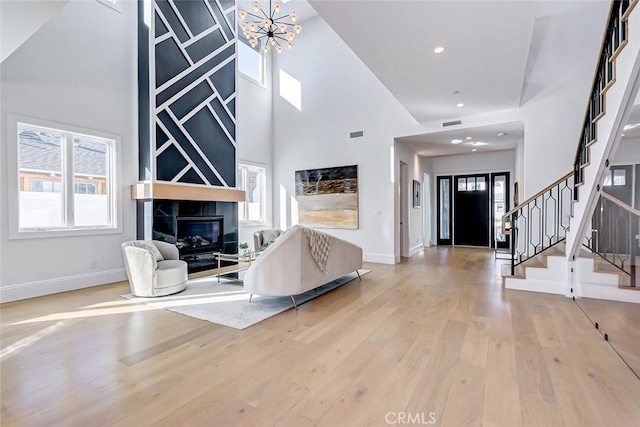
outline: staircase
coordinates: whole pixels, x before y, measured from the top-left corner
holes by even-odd
[[[592,215],[600,197],[600,184],[609,165],[608,159],[616,150],[620,140],[622,129],[629,113],[640,83],[640,7],[636,7],[640,0],[613,1],[580,137],[574,165],[574,170],[503,215],[503,232],[511,237],[511,277],[504,277],[505,288],[563,294],[570,297],[574,287],[578,287],[585,280],[611,284],[613,288],[619,289],[621,277],[617,272],[600,271],[596,268],[599,264],[588,258],[584,258],[585,253],[582,248],[584,237],[591,234]]]

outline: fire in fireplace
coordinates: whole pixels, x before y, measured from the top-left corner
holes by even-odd
[[[178,217],[177,219],[176,245],[180,251],[181,255],[187,255],[207,252],[222,251],[224,238],[223,227],[223,216],[193,217]]]

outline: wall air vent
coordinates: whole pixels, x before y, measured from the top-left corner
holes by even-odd
[[[358,131],[350,132],[350,137],[351,139],[356,138],[363,137],[363,130]]]
[[[443,122],[442,125],[444,127],[446,127],[460,125],[462,124],[462,122],[461,120],[457,120],[455,121]]]

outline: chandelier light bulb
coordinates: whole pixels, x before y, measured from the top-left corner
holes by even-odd
[[[282,1],[273,2],[269,1],[268,9],[262,8],[259,1],[253,0],[249,11],[242,9],[238,11],[239,20],[242,21],[239,26],[243,35],[248,39],[252,47],[261,49],[265,53],[270,51],[271,47],[281,53],[286,43],[288,48],[292,48],[294,37],[302,31],[302,25],[292,23],[298,19],[298,14],[294,12],[280,14],[282,7]]]

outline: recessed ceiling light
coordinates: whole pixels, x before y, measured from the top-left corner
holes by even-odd
[[[626,134],[622,133],[621,136],[624,137],[625,135]]]
[[[478,150],[474,148],[473,150],[472,148],[472,152],[476,152]]]
[[[438,46],[432,51],[436,54],[439,54],[445,51],[446,49],[447,48],[442,46]]]
[[[467,139],[465,140],[470,140],[473,138],[469,136],[465,138]]]
[[[457,106],[459,108],[464,107],[465,104],[463,103],[458,103]]]
[[[451,142],[453,144],[458,144],[462,143],[462,140],[458,139],[452,139]]]
[[[483,146],[487,145],[487,143],[479,141],[476,142],[472,145],[477,146]]]

